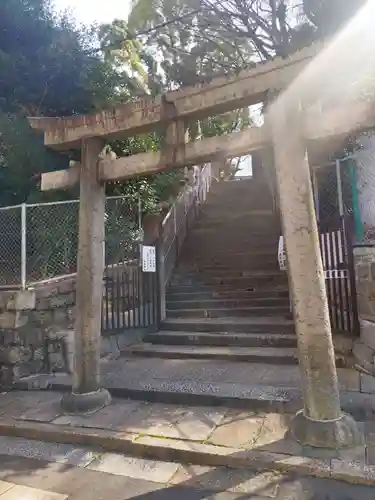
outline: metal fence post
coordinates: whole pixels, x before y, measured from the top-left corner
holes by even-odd
[[[162,238],[160,238],[156,244],[157,260],[157,302],[158,318],[157,316],[158,328],[159,328],[161,322],[166,319],[166,293],[165,260],[164,247]]]
[[[26,224],[27,224],[26,219],[27,215],[26,213],[27,207],[24,202],[21,206],[21,286],[24,291],[26,288],[26,282],[27,278],[26,274],[27,270],[26,263],[27,257]]]

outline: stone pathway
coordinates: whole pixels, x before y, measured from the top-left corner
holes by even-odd
[[[364,484],[375,484],[375,423],[368,421],[359,424],[364,444],[355,449],[336,451],[320,450],[301,446],[292,439],[288,431],[293,414],[288,413],[252,412],[220,407],[198,407],[160,404],[120,399],[114,399],[111,405],[95,413],[84,416],[63,415],[60,408],[61,393],[47,391],[19,391],[0,395],[0,434],[7,436],[0,439],[0,453],[11,454],[16,448],[22,456],[31,458],[29,446],[22,450],[22,441],[12,441],[12,448],[9,441],[11,435],[43,441],[57,441],[62,443],[55,453],[64,455],[66,443],[88,445],[108,451],[121,451],[135,456],[197,464],[204,466],[228,466],[239,469],[256,467],[277,470],[281,473],[294,472]],[[70,459],[77,460],[77,464],[88,459],[85,454],[74,452]]]
[[[248,411],[257,410],[293,413],[302,407],[302,398],[300,383],[300,374],[297,366],[271,366],[266,364],[220,361],[197,360],[149,359],[122,358],[116,359],[108,358],[102,361],[102,383],[116,397],[155,402],[196,406],[230,406]],[[375,379],[352,369],[339,368],[338,372],[341,395],[342,408],[360,421],[375,419]],[[68,390],[71,385],[71,376],[64,374],[54,375],[33,375],[22,380],[18,385],[18,389],[35,389],[48,388],[60,391]]]
[[[4,452],[0,456],[0,500],[125,500],[129,499],[148,500],[236,500],[373,500],[373,488],[348,484],[337,481],[313,478],[300,475],[274,472],[262,472],[246,469],[239,470],[223,467],[206,467],[154,460],[139,459],[116,453],[97,452],[91,449],[10,438],[0,438],[0,446]]]

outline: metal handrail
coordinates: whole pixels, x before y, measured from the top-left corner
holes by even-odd
[[[187,235],[188,229],[190,225],[195,219],[198,213],[199,206],[205,201],[213,180],[211,164],[206,164],[199,172],[196,182],[188,184],[177,198],[162,222],[162,234],[164,265],[164,287],[168,282],[178,257],[180,249]],[[175,250],[174,254],[171,249]]]

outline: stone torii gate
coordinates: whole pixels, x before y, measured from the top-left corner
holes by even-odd
[[[42,190],[66,188],[80,182],[79,241],[77,276],[77,313],[75,343],[76,349],[72,392],[63,399],[62,404],[68,412],[92,411],[109,404],[109,393],[101,387],[99,369],[102,290],[105,186],[106,182],[210,161],[217,155],[235,157],[266,149],[273,149],[289,269],[289,277],[298,342],[299,360],[303,389],[304,407],[294,420],[293,433],[299,441],[313,446],[336,447],[357,444],[357,431],[355,421],[341,412],[337,376],[324,279],[306,150],[329,138],[345,138],[349,132],[344,118],[346,109],[300,113],[299,102],[279,104],[277,99],[264,126],[251,128],[222,137],[215,137],[185,144],[185,120],[217,114],[264,101],[274,92],[280,93],[290,85],[322,47],[317,45],[301,51],[288,59],[278,59],[259,65],[232,78],[222,77],[214,79],[209,83],[184,88],[155,99],[147,98],[91,115],[59,118],[29,118],[32,127],[44,132],[45,145],[58,150],[75,148],[81,150],[81,163],[69,169],[42,175]],[[165,131],[165,144],[162,151],[115,159],[101,156],[106,140],[148,132],[162,126]],[[373,126],[373,120],[367,121],[367,108],[357,112],[362,118],[357,127]]]

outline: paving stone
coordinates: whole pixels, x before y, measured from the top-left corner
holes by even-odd
[[[9,481],[17,484],[50,491],[68,496],[70,500],[120,500],[144,498],[140,495],[155,493],[158,489],[163,489],[165,485],[141,480],[136,480],[123,476],[94,471],[81,467],[74,467],[64,464],[58,464],[18,457],[9,457],[2,455],[1,459],[0,477],[4,477]]]
[[[9,482],[4,481],[0,481],[0,495],[1,495],[7,491],[14,486],[14,484]]]
[[[180,439],[187,439],[201,441],[206,439],[217,425],[223,418],[227,409],[217,410],[212,408],[198,407],[189,407],[189,408],[173,405],[147,404],[143,404],[133,413],[117,427],[118,430],[148,435]]]
[[[10,489],[1,496],[1,500],[67,500],[68,496],[37,489],[24,486],[15,485],[14,487]]]
[[[87,449],[81,448],[66,444],[50,443],[19,438],[4,437],[0,437],[0,452],[5,455],[17,456],[60,463],[68,464],[76,466],[87,466],[96,456],[95,452]]]
[[[53,421],[54,424],[59,425],[69,425],[81,427],[96,428],[116,430],[123,427],[123,424],[129,415],[137,410],[141,404],[140,402],[121,400],[116,399],[112,401],[110,405],[92,414],[81,416],[64,415],[57,418]]]
[[[337,459],[332,459],[331,462],[332,477],[336,479],[343,480],[357,484],[360,483],[368,482],[369,484],[373,484],[375,480],[375,466],[366,464],[362,462],[356,461],[352,461]]]
[[[255,444],[256,439],[260,432],[265,418],[261,415],[245,413],[229,412],[223,423],[214,430],[208,441],[209,443],[222,446],[227,446],[239,448],[247,448]]]
[[[209,440],[211,443],[224,446],[232,446],[242,448],[254,448],[284,453],[284,451],[291,454],[297,449],[300,450],[298,445],[294,446],[292,440],[286,440],[285,437],[289,429],[292,416],[287,414],[265,413],[247,413],[229,412],[223,422],[213,433]]]
[[[182,465],[172,479],[170,483],[191,487],[196,487],[208,490],[217,491],[227,491],[236,493],[257,494],[265,498],[276,498],[279,487],[279,483],[283,480],[283,475],[273,472],[260,472],[243,470],[239,470],[222,467],[209,467],[190,465]]]
[[[257,447],[261,447],[276,441],[283,440],[290,428],[291,422],[293,417],[292,415],[276,413],[266,413],[261,427],[258,434],[255,439],[254,444]]]
[[[11,392],[0,395],[0,405],[4,412],[4,416],[8,418],[17,418],[24,415],[28,412],[34,412],[34,418],[38,416],[38,409],[40,409],[40,416],[42,419],[44,415],[47,419],[51,414],[48,405],[54,405],[55,407],[52,412],[53,415],[61,399],[61,394],[59,393],[44,391],[18,391],[16,392]]]
[[[375,465],[375,423],[373,422],[365,422],[364,424],[365,440],[367,451],[367,463],[371,465]]]
[[[88,469],[98,471],[140,479],[162,483],[168,482],[177,471],[179,467],[179,464],[168,462],[164,462],[127,457],[119,454],[106,453],[95,460],[87,466]]]
[[[18,417],[13,417],[19,420],[23,420],[41,422],[50,422],[57,418],[61,413],[61,407],[60,402],[48,402],[39,404],[36,408],[29,409],[24,413]]]

